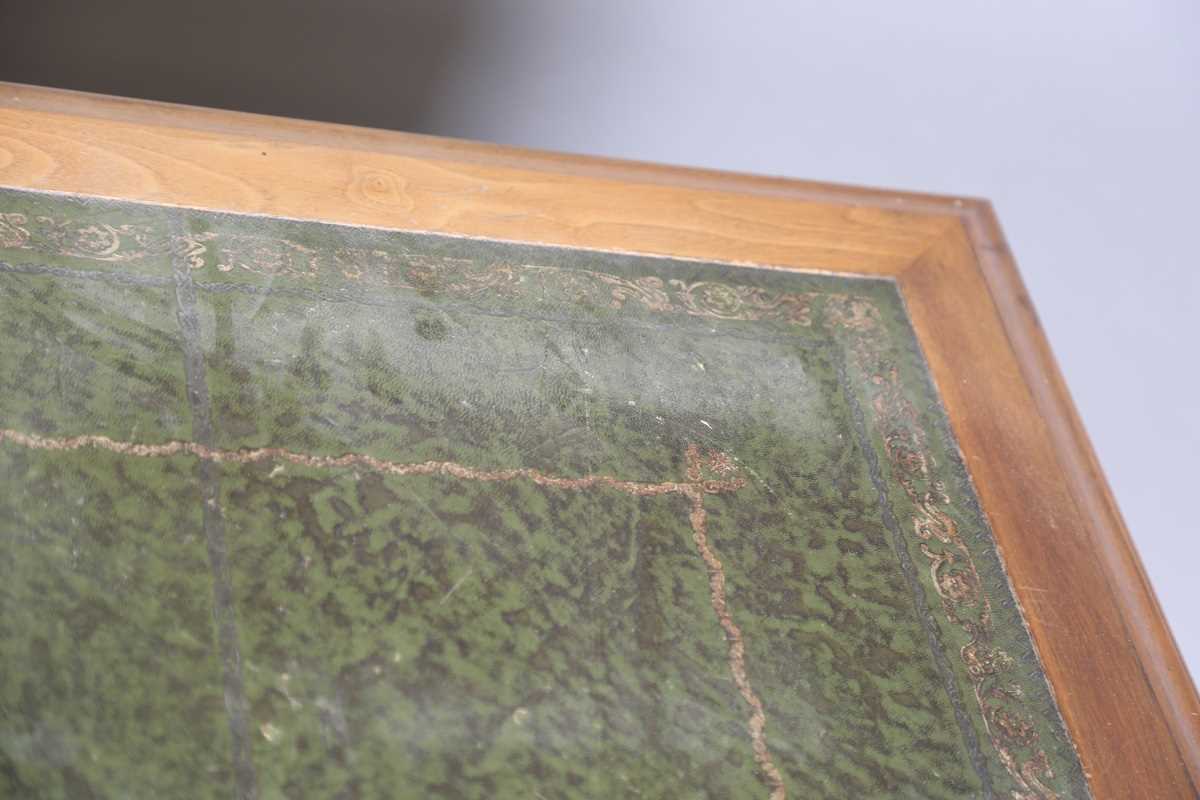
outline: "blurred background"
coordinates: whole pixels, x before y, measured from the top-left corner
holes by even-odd
[[[445,135],[563,151],[905,189],[989,197],[994,202],[1087,427],[1193,674],[1200,673],[1200,469],[1200,260],[1190,236],[1200,225],[1200,5],[1193,0],[931,2],[640,0],[212,0],[198,5],[149,0],[0,2],[0,79],[216,107]]]

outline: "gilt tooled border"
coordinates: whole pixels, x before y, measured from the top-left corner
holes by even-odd
[[[711,281],[664,280],[656,276],[630,278],[596,270],[570,269],[550,265],[477,261],[409,251],[403,248],[354,247],[314,248],[285,238],[256,234],[203,232],[165,236],[149,225],[133,224],[114,225],[97,221],[67,219],[20,213],[0,213],[0,248],[117,264],[128,264],[155,257],[174,256],[194,271],[210,267],[234,280],[248,275],[304,281],[331,278],[368,288],[406,289],[452,296],[543,299],[549,292],[575,303],[617,308],[633,303],[658,313],[676,313],[721,320],[775,320],[810,327],[813,302],[823,293],[783,291]]]
[[[877,307],[854,318],[872,320],[849,328],[854,334],[848,343],[849,360],[865,382],[866,396],[891,474],[910,504],[909,520],[918,548],[926,560],[930,581],[946,619],[968,637],[957,651],[968,676],[986,737],[1016,788],[1010,793],[1014,800],[1058,800],[1060,794],[1047,783],[1056,778],[1020,685],[1012,679],[1017,661],[997,645],[992,599],[988,596],[976,561],[951,513],[957,504],[945,482],[935,472],[936,461],[916,405],[904,390],[900,370],[881,331]],[[836,305],[826,317],[828,327],[847,329]]]

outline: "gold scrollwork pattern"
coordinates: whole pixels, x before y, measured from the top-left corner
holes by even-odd
[[[859,296],[843,293],[824,294],[824,313],[827,324],[831,327],[861,334],[865,334],[878,332],[881,323],[879,309],[869,300]]]
[[[710,281],[701,281],[689,283],[679,280],[670,280],[670,285],[675,289],[678,302],[687,313],[698,316],[729,320],[758,320],[775,319],[799,325],[807,326],[811,324],[811,305],[816,293],[793,293],[774,291],[755,286],[733,285]]]
[[[150,226],[130,224],[114,225],[96,221],[57,220],[48,216],[30,216],[19,213],[0,214],[0,247],[12,249],[28,249],[50,255],[80,258],[109,262],[125,262],[143,259],[152,249],[163,244]]]
[[[11,213],[0,213],[0,247],[8,249],[25,249],[28,245],[30,235],[27,225],[27,218],[25,214]]]
[[[968,640],[959,649],[982,718],[985,735],[1017,788],[1012,794],[1013,800],[1057,800],[1058,794],[1044,782],[1055,777],[1031,715],[1024,708],[1023,690],[1014,680],[1015,661],[994,643],[995,629],[991,604],[972,555],[949,511],[953,503],[944,483],[935,476],[933,459],[915,407],[904,392],[898,370],[885,359],[873,337],[861,337],[853,349],[856,362],[868,381],[870,402],[876,424],[882,433],[885,454],[896,479],[913,508],[911,524],[946,619],[965,633]]]
[[[590,271],[581,274],[606,285],[610,290],[612,308],[622,308],[628,301],[640,304],[648,310],[661,312],[675,310],[661,277],[651,276],[630,279],[603,273]]]
[[[214,240],[217,234],[211,233],[190,234],[174,238],[174,251],[184,259],[189,269],[195,270],[203,268],[208,250],[207,242]]]
[[[593,270],[579,270],[532,264],[492,263],[377,248],[345,247],[324,251],[285,238],[254,234],[205,232],[170,236],[157,235],[151,227],[35,217],[0,213],[0,248],[30,249],[52,255],[115,262],[129,262],[166,253],[180,255],[192,271],[212,266],[221,274],[249,273],[274,278],[309,280],[331,275],[373,286],[413,289],[425,293],[444,293],[467,298],[477,295],[566,299],[619,309],[632,305],[656,313],[681,313],[710,319],[752,321],[774,320],[809,327],[812,305],[819,293],[783,291],[711,281],[664,280],[658,276],[629,277]],[[840,312],[848,328],[869,322],[863,310],[848,299]]]

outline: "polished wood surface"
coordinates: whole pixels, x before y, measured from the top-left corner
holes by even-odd
[[[989,205],[984,201],[908,194],[541,153],[425,137],[0,84],[0,185],[297,218],[798,269],[883,276],[897,279],[1057,698],[1094,793],[1099,798],[1195,798],[1200,781],[1200,703],[1109,491]]]

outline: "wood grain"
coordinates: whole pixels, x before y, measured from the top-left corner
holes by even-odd
[[[1158,699],[1183,763],[1188,767],[1192,797],[1200,792],[1200,696],[1184,663],[1090,442],[990,204],[976,201],[963,221],[972,247],[972,263],[984,277],[1012,347],[1018,356],[1025,384],[1044,420],[1057,461],[1078,506],[1082,533],[1095,553],[1125,625],[1124,631],[1141,660],[1140,667]],[[1125,723],[1126,734],[1138,730]]]
[[[1049,678],[1097,798],[1192,798],[1200,784],[1200,701],[1170,634],[988,204],[978,201],[575,157],[426,137],[0,84],[0,184],[220,210],[777,267],[892,277],[898,281]]]
[[[948,219],[931,215],[704,188],[686,191],[658,182],[636,183],[599,176],[566,174],[481,160],[454,160],[462,144],[435,158],[426,137],[416,137],[415,155],[404,152],[408,137],[400,133],[387,151],[315,144],[311,133],[285,140],[266,138],[267,130],[245,135],[15,108],[33,103],[13,102],[11,86],[0,104],[0,164],[9,185],[298,218],[589,247],[772,264],[823,263],[827,268],[873,274],[911,262],[947,225]]]
[[[1066,467],[1075,432],[1064,427],[1062,412],[1036,402],[1057,403],[1050,364],[1031,369],[1037,331],[1028,328],[1018,340],[998,312],[1000,305],[978,263],[965,227],[941,240],[900,276],[902,290],[958,439],[1066,722],[1076,741],[1092,787],[1099,797],[1192,797],[1196,794],[1188,766],[1195,767],[1195,723],[1172,718],[1171,709],[1197,702],[1189,683],[1157,684],[1150,664],[1138,651],[1138,635],[1157,614],[1159,639],[1143,643],[1159,655],[1175,649],[1158,609],[1141,608],[1131,617],[1136,596],[1152,598],[1148,585],[1134,573],[1133,551],[1125,535],[1118,553],[1111,521],[1104,530],[1071,484],[1083,477]],[[1104,738],[1103,755],[1092,750],[1097,738]],[[1178,677],[1187,675],[1175,653]],[[1164,708],[1159,699],[1174,696],[1173,704]],[[1014,296],[1009,303],[1029,307]]]

